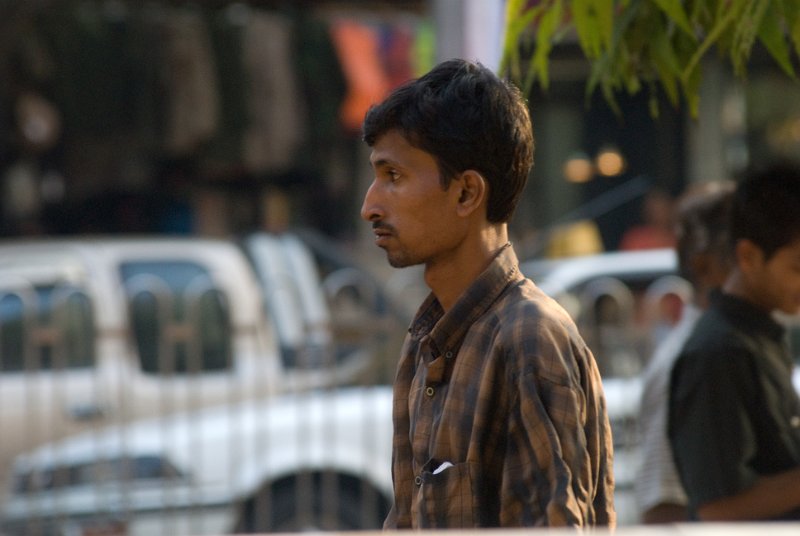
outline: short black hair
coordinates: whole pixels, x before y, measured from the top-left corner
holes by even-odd
[[[367,112],[363,125],[363,139],[370,147],[383,135],[392,130],[398,130],[411,145],[431,154],[437,161],[444,189],[454,177],[465,170],[475,170],[482,174],[489,184],[487,219],[494,223],[507,222],[513,214],[533,164],[534,139],[528,107],[517,87],[500,78],[480,63],[455,58],[441,63],[426,74],[397,88],[381,103],[374,106]]]
[[[755,168],[749,171],[742,182],[738,186],[735,196],[731,226],[732,245],[743,239],[750,240],[761,249],[766,259],[772,257],[776,251],[800,238],[800,169],[795,164],[786,162],[777,162],[762,168]]]

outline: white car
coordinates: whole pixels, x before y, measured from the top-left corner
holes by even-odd
[[[387,387],[353,388],[274,397],[264,401],[250,401],[86,433],[38,448],[16,460],[9,499],[3,504],[1,532],[8,535],[87,533],[94,531],[142,536],[335,529],[379,528],[388,510],[391,496],[391,389]]]
[[[4,475],[13,456],[37,445],[84,430],[90,430],[152,416],[346,382],[370,361],[365,353],[336,358],[327,305],[311,254],[295,236],[252,235],[243,246],[227,240],[164,237],[31,239],[0,242],[0,430],[0,478]]]

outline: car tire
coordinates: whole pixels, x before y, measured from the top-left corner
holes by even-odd
[[[241,517],[235,528],[237,533],[347,531],[380,529],[388,510],[388,500],[371,486],[351,477],[332,474],[314,474],[297,476],[266,489],[245,504]]]

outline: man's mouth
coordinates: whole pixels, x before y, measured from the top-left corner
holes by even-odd
[[[380,243],[385,241],[393,234],[389,228],[382,226],[374,226],[373,231],[375,238],[376,245],[380,245]]]

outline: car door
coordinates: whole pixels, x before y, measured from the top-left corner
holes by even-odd
[[[260,308],[259,288],[254,275],[241,252],[232,243],[209,240],[142,239],[104,243],[103,247],[123,298],[128,358],[122,386],[122,415],[124,419],[164,414],[243,399],[272,395],[282,389],[282,373],[277,341],[270,323]]]
[[[0,467],[4,468],[12,455],[40,443],[107,422],[115,414],[113,388],[98,371],[98,333],[103,329],[97,321],[104,316],[104,305],[100,303],[99,281],[91,277],[84,261],[76,252],[44,249],[40,250],[16,249],[0,251],[0,429],[2,433],[0,444]]]

